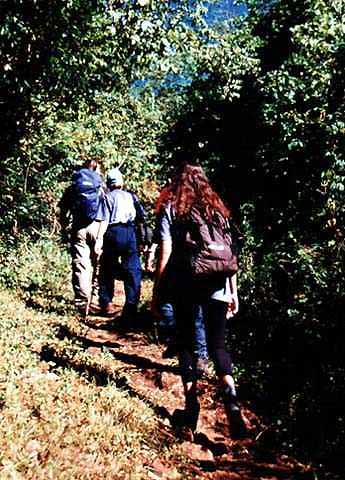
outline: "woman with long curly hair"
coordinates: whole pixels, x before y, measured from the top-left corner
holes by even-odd
[[[215,219],[220,217],[225,220],[230,217],[230,211],[212,188],[202,168],[198,166],[185,163],[176,171],[161,197],[161,212],[159,220],[160,254],[156,270],[156,278],[153,295],[152,308],[155,313],[159,299],[165,297],[174,305],[177,327],[177,344],[180,369],[185,395],[185,409],[178,422],[194,431],[196,428],[200,407],[197,396],[197,377],[193,353],[195,334],[195,311],[201,305],[205,323],[208,353],[214,363],[217,376],[218,376],[226,413],[231,424],[231,432],[233,436],[244,433],[245,428],[237,398],[232,372],[233,368],[231,358],[225,347],[225,337],[226,319],[238,313],[238,300],[236,274],[229,277],[225,274],[200,280],[193,276],[189,269],[191,254],[186,241],[193,212],[197,211],[206,222],[211,224]]]

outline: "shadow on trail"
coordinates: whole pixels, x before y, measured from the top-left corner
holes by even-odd
[[[194,436],[194,443],[201,445],[202,447],[211,451],[214,456],[220,456],[227,453],[228,449],[225,443],[224,442],[220,442],[212,441],[206,434],[199,432]]]
[[[251,480],[257,480],[261,478],[267,478],[280,480],[311,480],[315,478],[312,472],[301,471],[296,467],[280,464],[273,461],[265,463],[253,459],[252,452],[244,452],[243,448],[236,453],[233,446],[229,448],[225,443],[212,440],[204,433],[197,433],[194,438],[194,443],[211,452],[214,456],[214,460],[198,460],[193,464],[205,474],[215,472],[218,476],[213,478],[241,478]],[[125,391],[132,397],[145,402],[161,420],[160,425],[161,432],[165,435],[167,442],[176,442],[174,432],[173,417],[164,406],[158,405],[144,394],[136,390],[130,383],[124,372],[120,372],[116,375],[99,366],[82,364],[76,359],[70,358],[47,346],[42,349],[40,357],[42,361],[50,362],[52,372],[59,368],[68,368],[80,374],[83,378],[99,387],[106,387],[110,382]],[[169,420],[170,426],[161,421]],[[234,474],[241,477],[233,477]]]
[[[172,417],[169,412],[165,407],[157,405],[151,401],[144,395],[138,392],[130,385],[127,377],[122,373],[116,375],[99,366],[95,366],[87,365],[57,352],[51,347],[46,346],[41,349],[40,360],[51,364],[50,370],[54,371],[59,368],[66,368],[75,371],[88,381],[95,384],[99,387],[105,387],[112,383],[124,390],[132,397],[137,398],[149,405],[158,417],[172,421]]]
[[[39,312],[47,312],[52,313],[63,316],[67,314],[71,314],[73,308],[70,302],[66,300],[65,296],[61,295],[52,295],[44,297],[36,296],[32,294],[32,290],[29,289],[29,294],[28,298],[25,298],[24,301],[26,307]]]
[[[145,309],[139,311],[137,317],[134,319],[123,317],[120,309],[112,316],[104,317],[106,316],[100,316],[96,314],[90,314],[89,318],[81,320],[87,327],[96,330],[103,330],[112,333],[118,334],[125,339],[130,338],[135,334],[140,334],[141,340],[145,340],[149,343],[157,344],[158,342],[157,326],[155,323],[149,310]]]
[[[112,355],[118,360],[128,365],[132,365],[143,370],[154,370],[158,373],[166,372],[178,375],[179,374],[179,370],[177,366],[171,366],[154,361],[149,358],[135,354],[111,351]],[[100,348],[105,347],[113,349],[123,347],[123,344],[112,340],[94,340],[84,336],[75,334],[71,329],[64,325],[60,325],[56,337],[61,340],[66,338],[73,341],[76,341],[81,344],[85,349],[92,347]]]
[[[116,385],[121,388],[126,386],[126,378],[116,378],[106,370],[93,365],[87,365],[71,358],[64,354],[56,351],[53,347],[45,346],[41,349],[40,360],[50,364],[50,370],[54,371],[59,368],[66,368],[71,369],[80,374],[89,381],[100,387],[106,387],[110,382],[115,381]]]
[[[215,478],[239,478],[249,480],[269,479],[272,480],[315,480],[315,472],[310,471],[306,472],[300,469],[287,466],[267,463],[256,462],[248,458],[244,459],[239,457],[242,454],[238,453],[238,458],[230,458],[226,457],[218,459],[217,463],[205,460],[200,460],[199,465],[204,472],[217,472],[217,474],[221,473],[223,476]]]
[[[166,372],[173,373],[177,375],[179,374],[179,367],[162,364],[158,362],[152,361],[151,359],[134,354],[129,354],[122,352],[111,352],[116,359],[121,361],[127,364],[136,366],[140,369],[148,370],[152,369],[158,372]]]
[[[112,341],[98,341],[92,340],[84,336],[80,335],[76,335],[71,329],[64,325],[60,325],[56,335],[58,339],[62,340],[66,338],[70,340],[78,341],[82,346],[86,349],[90,347],[97,347],[101,348],[104,347],[113,348],[117,348],[122,347],[120,343]]]

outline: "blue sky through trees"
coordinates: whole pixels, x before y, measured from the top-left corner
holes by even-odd
[[[209,9],[208,13],[206,17],[209,22],[212,23],[220,21],[227,21],[231,19],[231,17],[246,14],[246,6],[242,3],[235,0],[220,0],[216,2],[205,2]]]
[[[221,26],[221,30],[230,28],[231,20],[235,17],[244,15],[248,12],[245,4],[237,0],[213,0],[207,1],[207,0],[202,3],[208,10],[204,17],[206,21],[211,27],[216,27],[218,30],[218,25]],[[178,90],[179,89],[183,89],[191,84],[194,76],[187,65],[185,71],[177,74],[169,72],[165,75],[165,79],[160,82],[160,85],[155,87],[154,90],[156,93],[166,88]],[[141,88],[148,85],[149,79],[147,78],[134,81],[133,86],[133,92],[137,92],[141,90]],[[185,20],[188,25],[190,20],[186,18]],[[173,2],[173,5],[178,5],[178,2]]]

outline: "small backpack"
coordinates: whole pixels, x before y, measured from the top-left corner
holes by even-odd
[[[188,223],[186,238],[187,246],[191,253],[190,258],[190,267],[192,275],[196,278],[205,279],[216,276],[222,275],[230,277],[238,271],[238,262],[236,250],[230,230],[230,225],[228,220],[223,218],[220,214],[215,214],[211,222],[207,222],[198,210],[193,209],[190,216]]]
[[[100,176],[98,173],[86,168],[82,168],[74,173],[72,177],[73,205],[73,215],[77,216],[78,218],[91,223],[96,217],[99,205],[100,199],[102,181]]]

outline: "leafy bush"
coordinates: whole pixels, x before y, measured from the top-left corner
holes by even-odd
[[[242,303],[240,317],[234,325],[233,342],[240,368],[246,372],[240,376],[244,398],[252,399],[265,417],[267,423],[276,429],[277,435],[288,452],[297,450],[307,459],[312,452],[313,459],[333,465],[341,465],[344,451],[340,438],[344,435],[345,415],[342,399],[345,395],[343,379],[345,372],[342,351],[343,347],[344,329],[342,309],[345,287],[342,259],[337,248],[332,249],[328,244],[301,245],[290,233],[290,239],[268,246],[264,244],[250,226],[252,220],[248,206],[243,213],[246,242],[242,254],[242,270],[239,277]]]
[[[2,267],[0,274],[0,281],[1,285],[12,290],[16,290],[29,306],[33,306],[42,310],[57,310],[61,312],[65,311],[69,306],[72,297],[71,292],[70,270],[69,266],[70,260],[68,252],[57,243],[56,238],[42,235],[38,241],[33,241],[31,237],[23,236],[16,248],[9,250],[6,248],[0,251]]]

